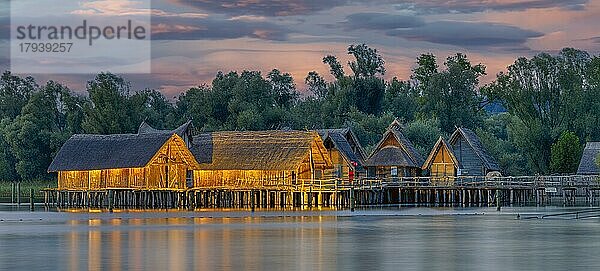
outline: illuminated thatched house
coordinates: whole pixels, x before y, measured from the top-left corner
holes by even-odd
[[[456,177],[460,165],[454,154],[452,149],[448,143],[440,136],[422,167],[423,170],[428,170],[433,180],[443,179],[447,177]]]
[[[387,129],[382,138],[364,164],[367,169],[367,173],[368,177],[376,178],[403,177],[412,177],[421,175],[421,168],[424,161],[420,153],[414,147],[410,141],[402,134],[400,123],[395,119]]]
[[[179,134],[169,133],[151,133],[149,134],[82,135],[73,135],[62,147],[47,170],[58,173],[58,189],[63,190],[133,189],[166,189],[175,190],[187,188],[187,180],[191,181],[191,170],[199,168],[199,165]]]
[[[194,186],[201,187],[254,188],[261,187],[271,187],[297,184],[301,181],[308,181],[326,178],[325,171],[332,168],[332,163],[322,140],[317,132],[299,131],[231,131],[229,132],[219,132],[205,133],[194,137],[192,151],[200,164],[200,168],[194,171]]]
[[[457,176],[485,176],[491,172],[497,172],[501,170],[496,160],[490,155],[484,147],[475,133],[467,128],[458,128],[451,136],[449,140],[449,144],[452,148],[455,157],[460,166],[457,172]]]
[[[364,176],[366,174],[363,164],[367,156],[358,139],[349,127],[342,129],[327,129],[319,130],[318,132],[323,140],[324,144],[328,151],[329,156],[333,164],[333,170],[328,170],[327,175],[333,178],[345,179],[349,179],[350,175],[354,174],[353,178],[356,179]]]

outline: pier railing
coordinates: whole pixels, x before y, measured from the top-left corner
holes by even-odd
[[[345,190],[351,187],[358,189],[371,189],[395,187],[402,188],[402,187],[411,188],[423,187],[452,189],[453,188],[509,188],[532,189],[539,189],[556,187],[567,188],[587,187],[593,189],[600,189],[600,176],[594,175],[571,175],[567,176],[535,176],[501,177],[465,176],[453,177],[404,177],[382,178],[363,178],[351,181],[347,179],[304,180],[300,180],[293,190],[300,191]]]

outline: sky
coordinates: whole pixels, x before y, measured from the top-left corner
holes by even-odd
[[[303,82],[308,72],[315,70],[329,80],[333,80],[321,58],[327,55],[335,55],[345,64],[349,59],[347,52],[348,45],[364,43],[378,50],[386,62],[386,78],[408,79],[415,64],[416,57],[425,53],[434,53],[441,64],[447,56],[459,52],[467,54],[473,63],[482,63],[487,66],[487,74],[483,81],[488,82],[520,56],[530,57],[541,52],[557,53],[563,47],[572,47],[588,51],[592,56],[600,53],[600,0],[464,0],[458,1],[428,0],[181,0],[152,0],[152,45],[151,74],[126,74],[122,76],[132,82],[133,89],[153,88],[161,91],[169,98],[173,98],[189,88],[211,82],[218,71],[260,70],[264,73],[276,68],[293,76],[299,89],[305,88]],[[126,14],[135,12],[135,0],[95,0],[85,7],[98,14]],[[35,78],[40,82],[50,79],[66,84],[74,91],[83,92],[87,81],[93,79],[94,75],[82,74],[62,75],[35,74]],[[6,31],[8,24],[7,4],[0,5],[0,70],[9,69],[9,51]]]

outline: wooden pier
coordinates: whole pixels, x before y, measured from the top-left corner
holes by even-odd
[[[600,176],[528,176],[526,177],[497,177],[493,178],[473,177],[431,178],[427,177],[411,178],[394,178],[382,180],[363,179],[352,182],[345,180],[303,180],[293,185],[270,185],[249,187],[233,186],[220,186],[183,189],[167,189],[155,190],[112,188],[97,190],[67,190],[47,189],[43,191],[45,205],[66,208],[103,208],[107,209],[120,208],[160,209],[237,208],[260,208],[321,207],[352,208],[356,206],[407,205],[432,206],[499,206],[522,205],[552,205],[598,204],[600,199]]]

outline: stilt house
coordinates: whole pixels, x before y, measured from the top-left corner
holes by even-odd
[[[145,134],[89,135],[85,134],[73,135],[61,148],[49,167],[48,172],[58,172],[58,188],[62,190],[90,190],[113,189],[167,189],[172,190],[185,189],[191,182],[191,172],[200,166],[186,145],[183,139],[177,134],[163,133]]]
[[[342,129],[326,129],[318,131],[328,151],[329,156],[333,164],[333,169],[328,171],[326,175],[332,178],[345,179],[349,179],[351,174],[354,179],[356,179],[365,176],[366,172],[363,165],[366,157],[365,151],[360,144],[358,139],[350,128],[346,128]]]
[[[373,152],[365,162],[368,177],[378,178],[413,177],[421,175],[421,167],[424,161],[420,153],[416,150],[412,144],[401,132],[401,126],[398,120],[394,120],[387,129],[382,138],[376,146]]]
[[[488,173],[501,170],[497,162],[486,150],[475,133],[469,129],[465,128],[457,128],[455,132],[451,136],[449,142],[457,162],[459,166],[457,170],[457,176],[486,176]]]
[[[443,179],[447,177],[455,177],[460,167],[460,164],[455,156],[453,151],[449,144],[440,136],[438,140],[434,146],[428,157],[425,161],[422,168],[424,170],[428,170],[432,180],[438,180]]]
[[[325,179],[325,171],[333,168],[331,160],[321,138],[317,132],[299,131],[231,131],[229,132],[216,132],[200,134],[193,139],[194,144],[192,151],[201,165],[194,173],[194,186],[199,187],[258,188],[262,187],[291,185],[306,181]]]

